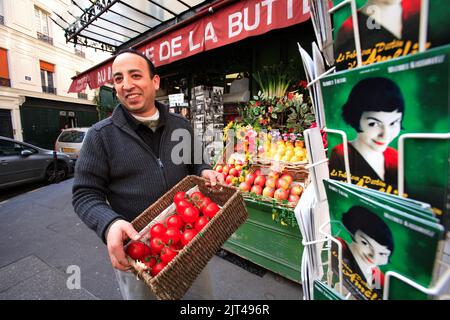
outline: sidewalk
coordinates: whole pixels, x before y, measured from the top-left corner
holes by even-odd
[[[121,298],[105,246],[93,231],[89,230],[73,211],[71,200],[71,190],[73,178],[57,184],[50,185],[10,199],[0,203],[0,300],[16,299],[23,300],[33,299],[40,300],[48,299],[65,300],[116,300]],[[252,268],[243,268],[215,255],[211,262],[211,274],[213,281],[215,298],[220,300],[299,300],[302,296],[301,286],[264,269],[259,269],[259,272],[249,272]],[[81,289],[69,289],[67,284],[74,284],[71,277],[78,269],[80,273]]]

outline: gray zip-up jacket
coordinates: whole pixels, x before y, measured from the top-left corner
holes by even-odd
[[[201,147],[198,140],[194,138],[192,127],[188,120],[179,115],[168,112],[168,108],[161,104],[157,103],[158,109],[163,112],[166,120],[161,136],[160,147],[160,159],[155,155],[152,150],[138,135],[131,127],[122,106],[118,105],[113,112],[112,116],[93,125],[88,131],[75,167],[75,177],[73,187],[73,197],[72,201],[75,212],[88,227],[94,230],[105,243],[105,233],[110,223],[119,218],[131,221],[187,175],[200,175],[203,169],[212,169],[203,160],[201,156]],[[184,163],[177,164],[172,161],[171,155],[174,148],[176,156],[180,154],[184,155]],[[178,137],[183,133],[189,132],[188,139]],[[185,153],[178,152],[183,146]],[[194,149],[194,140],[198,144]]]

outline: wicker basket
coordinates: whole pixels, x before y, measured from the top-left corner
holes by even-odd
[[[175,193],[179,191],[187,191],[197,185],[201,192],[222,208],[196,236],[190,243],[185,246],[171,262],[157,275],[153,277],[148,273],[141,270],[134,260],[130,259],[134,273],[142,279],[158,299],[172,300],[181,299],[203,269],[221,246],[246,220],[248,215],[242,195],[237,188],[231,186],[219,185],[217,189],[206,186],[206,180],[196,176],[187,176],[131,222],[138,232],[148,225],[163,211],[172,204]]]

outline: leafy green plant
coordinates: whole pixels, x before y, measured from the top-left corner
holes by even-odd
[[[262,93],[265,98],[272,98],[281,97],[285,94],[291,83],[291,81],[288,77],[287,74],[282,71],[283,68],[277,65],[272,66],[264,66],[261,70],[254,73],[253,76],[255,80],[258,84]]]

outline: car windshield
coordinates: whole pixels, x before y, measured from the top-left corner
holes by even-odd
[[[62,133],[58,140],[58,141],[62,142],[75,143],[82,143],[85,136],[85,132],[77,131],[66,131]]]

